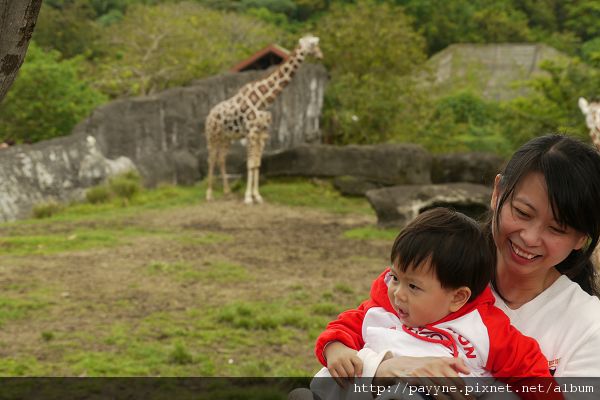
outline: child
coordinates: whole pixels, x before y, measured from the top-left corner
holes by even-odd
[[[493,273],[495,262],[490,242],[475,221],[457,212],[438,207],[423,213],[402,230],[394,242],[391,254],[392,267],[384,272],[385,278],[379,286],[375,285],[371,291],[371,299],[361,305],[354,319],[352,313],[345,313],[344,317],[330,323],[317,341],[317,357],[325,367],[315,377],[332,377],[338,381],[356,376],[369,377],[389,375],[382,362],[394,356],[440,356],[449,358],[448,366],[461,376],[488,377],[550,377],[547,360],[542,354],[536,341],[523,335],[510,325],[508,317],[494,305],[494,298],[488,285]],[[314,379],[310,389],[321,398],[341,398],[341,388],[326,384],[324,380]]]

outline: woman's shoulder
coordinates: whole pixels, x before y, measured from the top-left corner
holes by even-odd
[[[600,327],[600,299],[587,293],[576,283],[572,281],[566,276],[562,275],[548,290],[547,294],[553,299],[553,303],[558,301],[566,308],[562,311],[572,315],[576,315],[580,318],[587,319],[591,321],[596,321]]]

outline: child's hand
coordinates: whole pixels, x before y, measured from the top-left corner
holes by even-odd
[[[336,382],[343,388],[346,384],[345,378],[361,377],[362,373],[363,363],[361,359],[357,356],[357,351],[348,347],[340,342],[332,342],[326,346],[324,353],[327,363],[327,367],[329,372]]]

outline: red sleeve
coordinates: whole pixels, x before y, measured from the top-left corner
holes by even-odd
[[[360,350],[364,345],[364,341],[362,335],[362,324],[366,311],[374,305],[373,300],[366,300],[356,309],[346,311],[340,314],[337,319],[329,323],[323,333],[317,338],[315,352],[317,357],[323,366],[328,366],[323,353],[326,345],[331,342],[338,341],[353,349]]]
[[[509,318],[499,309],[493,307],[486,318],[486,324],[490,338],[490,349],[486,369],[491,372],[493,376],[509,384],[513,389],[518,391],[520,399],[563,399],[562,394],[553,390],[557,385],[549,371],[548,361],[542,353],[537,341],[530,337],[524,335],[510,324]],[[541,389],[528,392],[519,389],[523,387],[536,387]]]
[[[340,314],[337,319],[329,323],[324,332],[319,335],[316,342],[315,353],[322,365],[327,366],[323,352],[327,344],[334,341],[338,341],[355,350],[360,350],[364,345],[364,341],[362,335],[362,326],[365,314],[372,307],[377,306],[381,306],[389,310],[391,307],[387,294],[387,285],[384,279],[389,269],[386,269],[373,283],[371,290],[371,298],[365,301],[356,309],[346,311]]]

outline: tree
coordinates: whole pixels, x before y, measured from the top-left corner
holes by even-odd
[[[27,49],[34,29],[41,5],[42,0],[0,0],[0,102],[2,101],[14,81],[26,55]]]
[[[285,39],[283,32],[253,17],[209,9],[189,2],[172,4],[161,4],[154,6],[135,5],[128,8],[127,13],[121,21],[104,29],[102,40],[107,46],[105,50],[107,54],[100,62],[100,77],[99,84],[103,91],[113,96],[134,95],[146,95],[171,87],[184,85],[193,80],[216,74],[221,72],[270,43],[280,43]]]
[[[526,15],[514,7],[509,0],[458,0],[448,1],[426,0],[411,0],[406,5],[406,12],[415,18],[416,24],[428,42],[428,53],[433,54],[453,43],[468,43],[524,41],[528,41],[530,34]]]
[[[423,63],[425,58],[423,37],[413,30],[410,18],[405,15],[401,7],[369,0],[360,0],[353,4],[334,3],[326,14],[316,22],[316,30],[321,39],[321,46],[324,56],[323,60],[331,74],[331,81],[326,91],[323,118],[326,141],[342,144],[351,143],[372,143],[388,141],[397,136],[398,132],[414,130],[415,118],[407,118],[409,114],[419,116],[419,96],[414,89],[414,81],[407,77]]]
[[[45,52],[32,41],[26,59],[14,84],[0,108],[0,141],[9,139],[16,142],[35,142],[71,133],[73,127],[96,107],[106,101],[106,96],[100,93],[83,80],[82,57],[77,57],[67,60],[60,60],[60,54],[56,51]]]
[[[59,8],[53,7],[45,3],[42,6],[33,39],[37,44],[46,50],[54,49],[59,51],[63,58],[69,58],[83,54],[90,56],[94,53],[94,46],[97,40],[98,34],[98,27],[94,20],[95,16],[95,12],[87,0],[76,0],[64,4]]]

